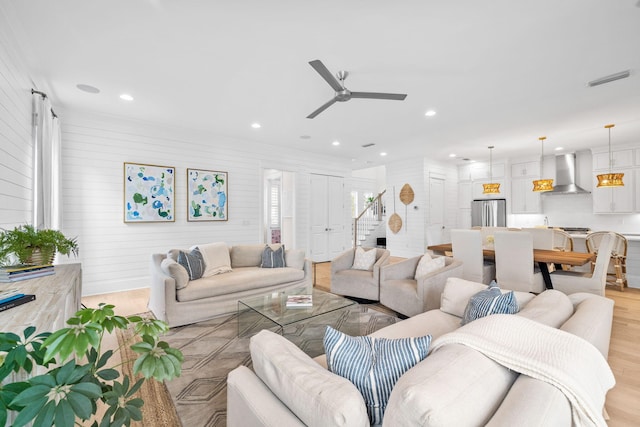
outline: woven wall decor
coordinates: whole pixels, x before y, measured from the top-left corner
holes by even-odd
[[[402,220],[400,216],[395,212],[396,208],[395,203],[395,187],[393,187],[394,212],[390,217],[388,221],[388,224],[391,231],[395,234],[399,232],[402,227]]]
[[[407,217],[408,219],[407,210],[408,210],[407,206],[414,201],[414,192],[411,186],[407,182],[402,188],[400,192],[400,196],[399,197],[401,201],[405,206],[405,233],[407,230],[406,224],[408,224]]]

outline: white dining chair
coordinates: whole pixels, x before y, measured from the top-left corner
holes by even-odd
[[[484,261],[483,250],[483,240],[480,230],[456,229],[451,230],[452,250],[454,259],[462,261],[462,270],[463,268],[462,278],[471,281],[488,284],[495,278],[495,264],[489,261]]]
[[[596,294],[601,296],[605,296],[605,289],[607,278],[607,272],[615,239],[615,233],[607,233],[601,238],[599,246],[593,273],[584,273],[562,270],[551,273],[551,281],[554,288],[566,294],[570,294],[580,292],[586,292]]]
[[[504,289],[537,293],[543,292],[546,288],[542,274],[534,269],[533,239],[531,233],[524,231],[503,231],[495,233],[494,238],[496,273],[496,279],[500,287]]]
[[[607,285],[617,285],[622,292],[628,285],[626,275],[626,261],[628,244],[626,237],[621,234],[614,232],[614,242],[612,247],[610,265],[609,263],[607,278]],[[604,231],[597,231],[588,234],[585,241],[588,252],[597,254],[601,242],[602,236],[609,232]],[[592,272],[594,267],[592,265]]]
[[[522,228],[522,231],[526,231],[532,235],[533,247],[535,249],[554,250],[554,233],[552,229],[542,228]]]

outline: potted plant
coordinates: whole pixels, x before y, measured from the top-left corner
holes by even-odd
[[[74,257],[78,255],[79,248],[76,239],[68,239],[61,231],[50,229],[37,229],[31,225],[27,224],[16,227],[12,230],[3,230],[0,236],[0,265],[6,265],[11,262],[11,256],[17,258],[20,264],[51,264],[56,253],[60,253],[66,255],[73,253]]]
[[[34,426],[72,427],[81,421],[92,420],[92,427],[110,427],[129,426],[132,420],[139,422],[142,418],[141,408],[145,402],[134,395],[148,378],[160,381],[174,379],[180,375],[183,357],[180,351],[159,340],[159,336],[170,328],[165,322],[136,316],[123,317],[114,314],[114,305],[100,304],[99,309],[86,308],[79,311],[67,321],[68,327],[52,332],[36,333],[34,326],[24,329],[23,337],[7,332],[0,332],[0,426],[5,426],[11,410],[16,414],[12,427],[20,427],[32,422]],[[102,343],[105,333],[129,327],[135,328],[134,338],[139,337],[140,341],[131,344],[130,348],[139,354],[133,366],[133,375],[143,375],[137,381],[124,374],[120,382],[121,373],[113,366],[107,367],[114,350],[102,351]],[[97,416],[100,401],[107,407],[100,420]],[[24,379],[11,382],[13,372]],[[35,374],[35,368],[44,373],[27,378],[28,374]]]

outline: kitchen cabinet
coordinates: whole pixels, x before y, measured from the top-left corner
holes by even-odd
[[[593,204],[593,213],[631,213],[634,209],[634,171],[631,169],[617,169],[613,172],[621,172],[625,173],[623,180],[625,185],[621,187],[610,187],[612,188],[603,187],[597,188],[597,177],[598,173],[594,170],[593,177],[593,190],[592,194]]]
[[[540,174],[540,161],[529,161],[527,162],[515,163],[511,165],[511,175],[512,179],[523,177],[538,177]]]
[[[518,214],[541,213],[541,204],[540,193],[532,191],[533,187],[532,178],[512,178],[511,183],[511,210],[513,214]]]
[[[612,159],[612,168],[624,168],[633,166],[634,158],[634,153],[632,149],[612,151],[611,155]],[[609,152],[593,153],[593,170],[609,170]]]

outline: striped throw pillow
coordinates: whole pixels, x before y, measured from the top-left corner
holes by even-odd
[[[178,255],[177,262],[184,267],[187,271],[189,275],[189,280],[195,280],[201,278],[203,274],[204,270],[204,261],[201,252],[196,248],[189,253],[182,251],[180,251]]]
[[[281,268],[285,267],[285,249],[284,244],[274,251],[269,245],[265,245],[262,255],[261,268]]]
[[[494,314],[514,314],[519,311],[519,307],[513,291],[508,292],[503,294],[495,281],[492,281],[488,288],[477,293],[470,298],[465,310],[461,322],[461,326],[479,318]]]
[[[394,385],[404,373],[427,356],[432,337],[429,336],[396,339],[378,338],[366,336],[352,337],[327,326],[324,338],[324,344],[328,369],[332,372],[349,380],[357,387],[364,399],[371,424],[381,424],[388,400]]]

